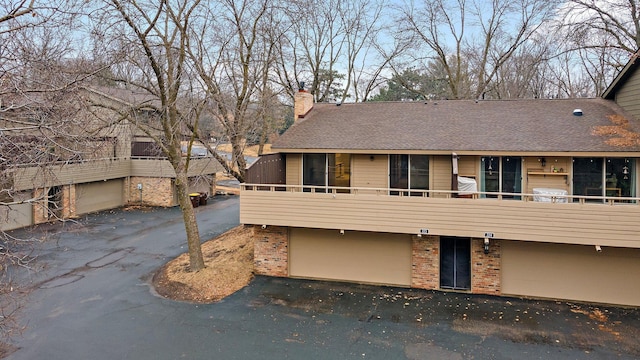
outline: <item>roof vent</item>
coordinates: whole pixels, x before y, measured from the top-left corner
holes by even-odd
[[[582,109],[581,109],[577,108],[579,109],[574,109],[573,111],[573,115],[576,116],[582,116],[583,114],[583,113]]]

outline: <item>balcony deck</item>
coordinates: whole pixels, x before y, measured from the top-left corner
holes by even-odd
[[[175,172],[167,159],[159,157],[136,157],[132,158],[117,158],[93,159],[68,162],[63,161],[39,165],[29,164],[18,166],[13,171],[13,186],[15,190],[21,191],[50,186],[108,180],[132,176],[161,177],[176,177]],[[194,157],[190,161],[188,176],[210,175],[223,170],[222,166],[212,157]]]
[[[389,195],[390,189],[319,187],[284,185],[242,184],[240,195],[240,223],[248,224],[317,228],[343,230],[417,234],[421,232],[431,235],[439,235],[483,238],[486,232],[492,233],[496,239],[640,248],[640,198],[557,195],[548,197],[549,202],[532,201],[540,194],[475,193],[472,198],[456,198],[453,191],[412,191],[410,196]],[[515,194],[521,200],[507,199]],[[483,199],[483,194],[497,197]]]

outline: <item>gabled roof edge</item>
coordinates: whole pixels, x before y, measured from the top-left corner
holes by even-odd
[[[640,56],[640,49],[638,49],[631,57],[627,64],[622,69],[603,93],[601,97],[605,99],[613,100],[617,91],[640,65],[640,61],[636,61]]]

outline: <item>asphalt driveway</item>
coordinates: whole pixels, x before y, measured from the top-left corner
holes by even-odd
[[[22,322],[28,326],[16,343],[20,348],[9,359],[366,359],[636,359],[640,357],[640,310],[545,301],[535,301],[363,285],[258,277],[246,288],[216,304],[202,305],[176,302],[156,296],[150,286],[152,273],[170,259],[187,250],[179,208],[128,211],[116,210],[90,215],[79,223],[37,227],[35,233],[47,232],[49,236],[39,252],[40,271],[21,275],[24,281],[29,280],[35,287],[25,306]],[[238,197],[219,197],[196,210],[203,239],[210,238],[238,225]]]

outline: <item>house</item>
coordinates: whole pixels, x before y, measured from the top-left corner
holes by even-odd
[[[176,175],[169,161],[156,151],[150,139],[138,130],[131,122],[124,120],[114,124],[118,107],[131,107],[135,101],[147,101],[129,90],[110,88],[85,88],[81,98],[91,105],[92,110],[73,113],[79,120],[70,122],[70,126],[79,122],[86,127],[95,127],[94,132],[77,132],[75,141],[66,145],[73,150],[67,154],[54,144],[63,144],[65,136],[48,139],[48,151],[52,151],[52,157],[41,156],[44,150],[39,148],[44,141],[32,134],[25,135],[25,131],[4,126],[3,144],[29,140],[29,142],[16,147],[16,150],[33,149],[33,156],[25,156],[24,164],[14,158],[10,165],[4,164],[2,179],[2,189],[11,189],[0,193],[0,201],[11,205],[0,205],[0,230],[4,231],[60,219],[75,218],[84,214],[128,205],[177,206]],[[223,169],[212,156],[199,152],[189,161],[190,192],[215,193],[215,174]],[[138,107],[137,118],[145,116],[145,110]],[[95,106],[99,103],[107,106]],[[106,122],[110,126],[102,126]]]
[[[240,223],[255,225],[255,273],[273,276],[322,279],[496,295],[546,298],[640,306],[640,72],[635,57],[601,98],[585,99],[395,102],[344,104],[314,104],[311,95],[301,90],[296,97],[295,108],[296,123],[271,147],[279,152],[285,169],[282,179],[263,179],[260,184],[241,184]]]

